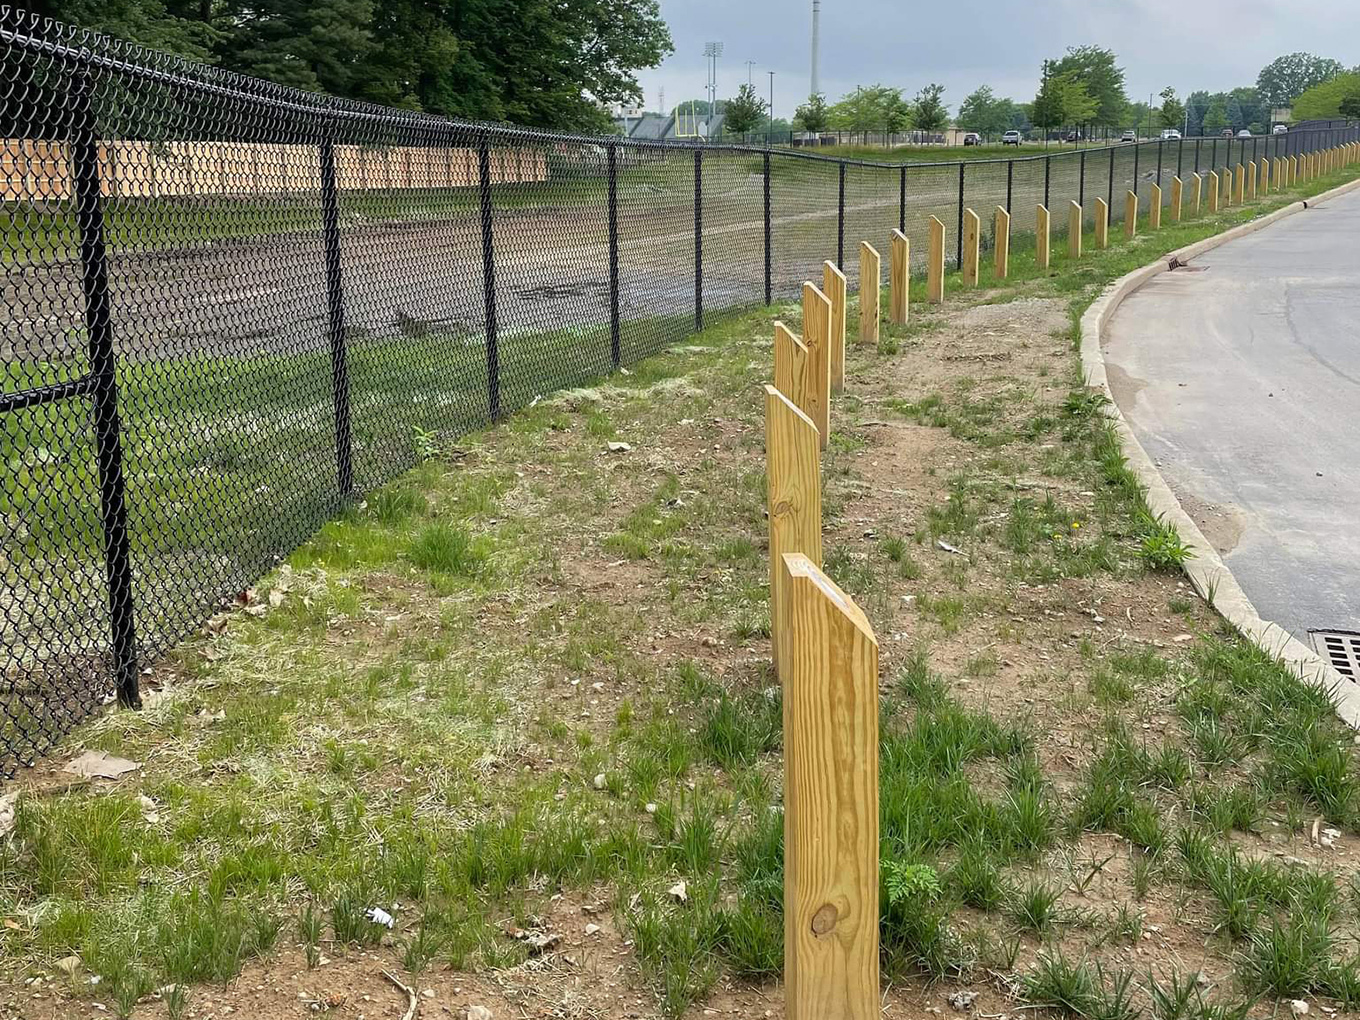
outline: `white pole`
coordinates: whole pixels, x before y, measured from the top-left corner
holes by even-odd
[[[820,0],[812,0],[811,68],[810,95],[820,94],[819,75],[819,42]]]

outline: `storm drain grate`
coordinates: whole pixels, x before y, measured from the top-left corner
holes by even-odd
[[[1317,630],[1310,630],[1309,634],[1315,651],[1327,659],[1332,666],[1343,676],[1351,680],[1360,680],[1360,632]]]

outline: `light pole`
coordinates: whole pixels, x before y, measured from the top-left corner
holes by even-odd
[[[716,101],[716,64],[723,51],[723,43],[719,41],[711,41],[705,44],[704,56],[708,59],[709,69],[709,79],[707,88],[709,93],[709,107],[706,120],[705,138],[711,138],[711,123]]]
[[[748,68],[748,85],[753,85],[752,76],[752,69],[756,61],[747,59],[746,63]]]
[[[767,144],[772,144],[773,122],[774,77],[776,73],[772,70],[768,72],[769,78],[769,122]]]

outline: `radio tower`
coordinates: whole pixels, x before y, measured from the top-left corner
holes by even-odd
[[[820,94],[819,75],[819,44],[820,0],[812,0],[811,66],[810,95]]]

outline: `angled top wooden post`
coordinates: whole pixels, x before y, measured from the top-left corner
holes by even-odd
[[[1160,229],[1162,208],[1162,189],[1155,183],[1149,183],[1149,200],[1148,223],[1149,229],[1155,230]]]
[[[788,622],[781,648],[784,736],[784,886],[786,1018],[792,1020],[877,1020],[880,1015],[879,959],[878,644],[869,623],[855,603],[804,556],[785,554],[782,597],[786,600]]]
[[[994,218],[994,275],[996,279],[1004,279],[1008,278],[1010,227],[1010,215],[1003,206],[998,205],[995,209]]]
[[[766,457],[770,571],[770,609],[772,649],[776,670],[780,670],[780,645],[787,625],[783,614],[788,604],[782,597],[785,574],[782,557],[786,553],[801,553],[815,565],[822,563],[822,509],[819,436],[815,424],[789,399],[775,387],[766,385]]]
[[[1050,231],[1050,216],[1048,208],[1042,204],[1036,206],[1035,237],[1036,265],[1041,269],[1049,269],[1051,236]]]
[[[1217,212],[1219,208],[1220,192],[1220,180],[1216,171],[1210,171],[1207,176],[1208,178],[1208,209],[1210,213]]]
[[[1192,187],[1191,210],[1191,215],[1198,216],[1201,210],[1204,179],[1198,172],[1194,172],[1191,177]]]
[[[1084,223],[1084,215],[1082,206],[1072,199],[1069,203],[1068,218],[1068,249],[1069,257],[1075,260],[1081,258],[1082,250]]]
[[[932,216],[928,220],[929,236],[929,243],[927,277],[927,300],[932,303],[942,303],[944,295],[945,225],[938,217]]]
[[[781,322],[776,322],[774,328],[774,386],[811,420],[811,406],[809,400],[808,372],[809,352],[805,344]]]
[[[1105,250],[1108,246],[1109,207],[1105,199],[1098,197],[1095,200],[1094,225],[1094,236],[1097,249]]]
[[[908,323],[909,313],[909,281],[910,243],[906,235],[895,228],[890,236],[889,301],[889,319],[893,324],[902,325]]]
[[[1182,212],[1184,188],[1182,178],[1178,176],[1173,176],[1171,184],[1170,209],[1172,223],[1180,223],[1182,216]]]
[[[810,281],[803,284],[803,341],[808,350],[807,391],[807,405],[810,410],[809,416],[819,430],[822,449],[827,447],[829,438],[830,396],[830,338],[831,306],[827,296]]]
[[[1139,205],[1138,195],[1132,190],[1126,191],[1124,230],[1127,238],[1133,238],[1137,232]]]
[[[832,261],[828,260],[823,262],[824,292],[830,302],[831,311],[829,329],[829,361],[830,387],[833,392],[840,392],[844,387],[847,290],[847,279]]]
[[[964,286],[976,287],[979,280],[980,241],[981,232],[980,219],[974,210],[966,209],[964,213],[963,262],[961,268]]]
[[[1247,197],[1250,199],[1256,199],[1257,193],[1259,176],[1257,164],[1254,160],[1247,163],[1246,169],[1247,181],[1246,179]]]
[[[881,278],[881,258],[879,252],[867,242],[860,243],[858,312],[859,316],[859,337],[861,342],[877,343],[879,338],[881,302],[880,292]]]

